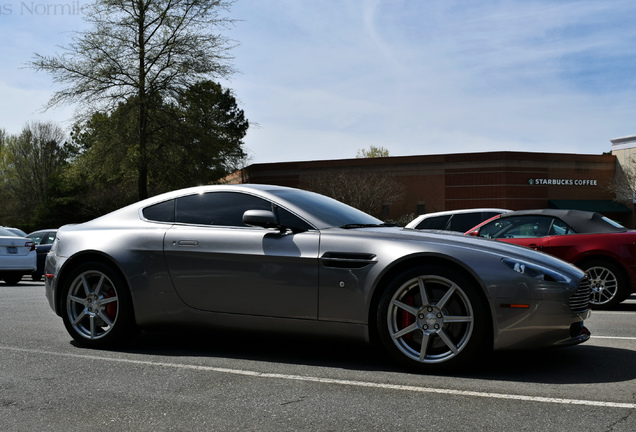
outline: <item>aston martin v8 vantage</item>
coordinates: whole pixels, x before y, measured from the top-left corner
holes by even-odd
[[[412,230],[393,226],[328,197],[298,189],[264,185],[225,185],[197,187],[166,193],[123,208],[86,223],[61,228],[46,261],[46,295],[53,310],[61,317],[67,330],[80,345],[99,348],[129,342],[139,329],[183,325],[209,326],[217,331],[232,328],[296,334],[357,338],[382,345],[396,360],[424,371],[462,365],[493,349],[517,349],[574,345],[590,339],[583,322],[589,315],[590,286],[583,272],[568,263],[542,253],[495,241],[441,232]]]

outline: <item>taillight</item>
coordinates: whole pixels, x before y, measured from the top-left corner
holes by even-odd
[[[30,247],[30,251],[36,250],[35,249],[35,243],[32,241],[28,241],[25,243],[25,247]]]

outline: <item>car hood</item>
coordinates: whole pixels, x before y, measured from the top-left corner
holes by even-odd
[[[347,235],[358,237],[374,238],[380,240],[418,243],[422,243],[422,250],[434,249],[434,245],[446,247],[455,247],[465,249],[473,249],[477,251],[499,255],[503,257],[514,257],[523,261],[531,261],[544,266],[548,266],[570,272],[579,272],[582,278],[583,272],[573,265],[551,255],[546,254],[527,247],[494,240],[477,237],[466,236],[460,233],[437,230],[419,230],[397,227],[380,227],[376,228],[363,228],[341,231],[347,231]]]

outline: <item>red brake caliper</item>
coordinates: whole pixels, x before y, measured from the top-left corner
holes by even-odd
[[[409,313],[405,311],[401,311],[401,330],[411,325],[415,321],[415,317]],[[410,294],[402,300],[404,304],[411,306],[413,305],[413,296]],[[409,342],[412,338],[412,333],[408,333],[408,334],[404,336]]]
[[[117,312],[117,302],[112,302],[105,305],[105,313],[106,315],[111,321],[115,319]],[[115,291],[111,288],[106,294],[106,298],[111,298],[116,296]]]

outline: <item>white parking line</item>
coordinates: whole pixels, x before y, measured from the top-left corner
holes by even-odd
[[[600,336],[592,335],[591,338],[594,339],[609,339],[628,340],[636,340],[636,337],[627,337],[607,336]]]
[[[616,315],[629,315],[634,316],[634,312],[632,311],[601,311],[595,310],[593,311],[592,312],[592,316],[599,315],[599,314]]]
[[[0,346],[0,350],[66,357],[81,359],[123,363],[137,365],[172,368],[229,374],[262,378],[288,380],[329,384],[336,384],[346,386],[384,389],[413,392],[499,399],[533,402],[617,408],[636,409],[636,404],[629,403],[605,402],[601,401],[569,399],[507,394],[463,390],[443,389],[427,387],[357,381],[286,374],[268,373],[246,370],[194,365],[179,363],[171,363],[111,358],[107,357],[66,353],[61,353],[5,346]]]

